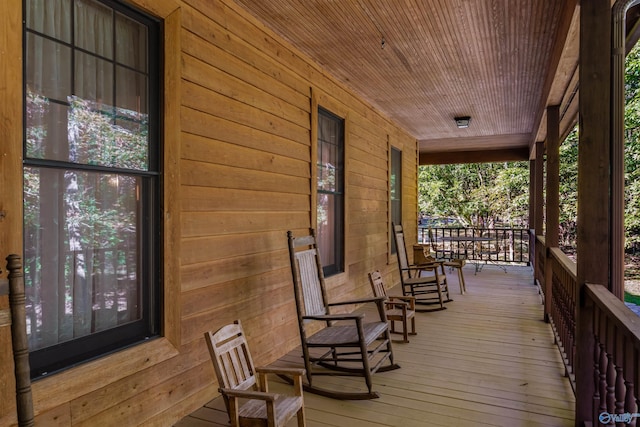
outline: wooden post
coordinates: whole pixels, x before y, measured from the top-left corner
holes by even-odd
[[[543,188],[544,182],[544,142],[536,142],[535,148],[534,195],[534,222],[533,227],[535,231],[535,238],[544,234],[544,226],[543,222],[544,212],[543,208],[544,204]],[[534,276],[540,283],[543,293],[545,289],[544,284],[544,277],[540,277],[540,270],[539,266],[536,266],[534,272]],[[545,293],[545,302],[548,297]]]
[[[549,322],[549,318],[551,311],[552,297],[552,271],[551,252],[549,248],[558,247],[559,237],[559,140],[559,124],[560,120],[559,113],[559,106],[551,106],[547,108],[547,160],[546,183],[546,235],[545,239],[546,245],[545,280],[545,304],[544,313],[545,321]]]
[[[535,160],[531,159],[529,161],[529,202],[528,225],[528,229],[530,233],[529,238],[529,261],[533,267],[534,275],[534,286],[536,283],[535,273],[536,269],[535,251],[536,237],[534,232],[535,224],[534,226],[535,218]]]
[[[592,408],[594,392],[594,360],[593,309],[584,301],[584,287],[586,283],[595,283],[607,286],[609,277],[609,247],[610,219],[609,215],[610,165],[611,73],[611,0],[591,0],[580,2],[580,50],[579,71],[580,87],[579,110],[580,121],[578,171],[577,271],[579,294],[576,317],[576,409],[575,426],[582,426],[587,422],[592,422]]]
[[[34,418],[30,376],[29,351],[26,330],[25,297],[24,280],[21,261],[19,256],[12,254],[7,257],[7,268],[9,273],[8,277],[10,290],[9,291],[12,322],[11,330],[14,360],[16,384],[16,403],[18,422],[19,427],[34,426]]]
[[[611,267],[610,280],[610,291],[620,299],[624,301],[624,258],[625,232],[624,219],[625,203],[624,194],[625,180],[624,176],[625,172],[624,150],[625,142],[624,133],[625,129],[624,122],[625,101],[624,94],[626,47],[626,15],[629,7],[638,1],[632,0],[618,0],[613,7],[613,20],[612,37],[613,41],[612,62],[612,92],[611,96],[612,104],[611,137]]]

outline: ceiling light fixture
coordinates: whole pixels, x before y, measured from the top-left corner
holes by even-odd
[[[462,116],[458,117],[454,118],[456,124],[458,128],[462,129],[463,128],[468,128],[471,120],[471,116]]]

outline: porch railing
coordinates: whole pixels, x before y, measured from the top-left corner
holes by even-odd
[[[585,284],[581,293],[578,285],[576,263],[558,248],[544,248],[544,239],[537,238],[536,243],[536,273],[542,263],[549,263],[551,270],[551,295],[545,296],[552,299],[549,317],[557,344],[565,364],[566,374],[570,378],[578,406],[586,409],[590,416],[582,425],[589,426],[623,425],[638,426],[640,392],[640,318],[603,285]],[[587,317],[580,320],[585,331],[581,336],[588,337],[582,341],[577,341],[578,312]],[[577,357],[581,357],[582,372],[575,371]],[[582,386],[576,387],[577,375],[581,375]],[[544,282],[545,275],[541,274],[540,280]],[[546,288],[542,282],[541,289]]]
[[[564,362],[567,375],[575,392],[575,378],[574,374],[575,360],[575,351],[576,323],[575,318],[578,289],[577,281],[576,264],[558,248],[549,248],[552,273],[552,291],[550,321],[555,335],[555,340]]]
[[[640,388],[640,322],[638,316],[630,310],[603,285],[585,284],[585,306],[591,307],[594,343],[592,364],[593,368],[594,392],[592,398],[592,422],[594,426],[607,425],[612,421],[617,425],[637,425],[638,407],[638,392]]]
[[[468,228],[446,227],[431,227],[434,238],[440,250],[453,252],[459,257],[472,261],[483,261],[504,264],[512,263],[530,265],[529,252],[530,242],[528,229],[514,228]],[[418,242],[424,244],[430,244],[428,232],[429,228],[420,226],[418,230]]]

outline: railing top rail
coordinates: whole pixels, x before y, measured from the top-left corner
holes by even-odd
[[[595,284],[585,284],[585,294],[592,299],[594,303],[623,334],[631,337],[636,347],[640,347],[640,317],[634,313],[619,299],[604,286]]]
[[[567,272],[571,274],[573,280],[577,282],[577,264],[570,258],[559,248],[554,247],[549,249],[551,255]]]
[[[436,229],[441,230],[441,229],[448,230],[509,230],[522,231],[527,233],[531,233],[532,231],[531,229],[520,227],[504,227],[500,226],[494,227],[473,227],[451,226],[430,226],[421,224],[417,227],[422,228],[430,228],[436,230]]]

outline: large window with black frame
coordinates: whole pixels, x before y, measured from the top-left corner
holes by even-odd
[[[147,339],[159,334],[160,302],[160,189],[160,122],[158,106],[161,102],[160,83],[160,22],[123,3],[111,0],[24,0],[24,259],[28,337],[33,378],[37,378]]]

